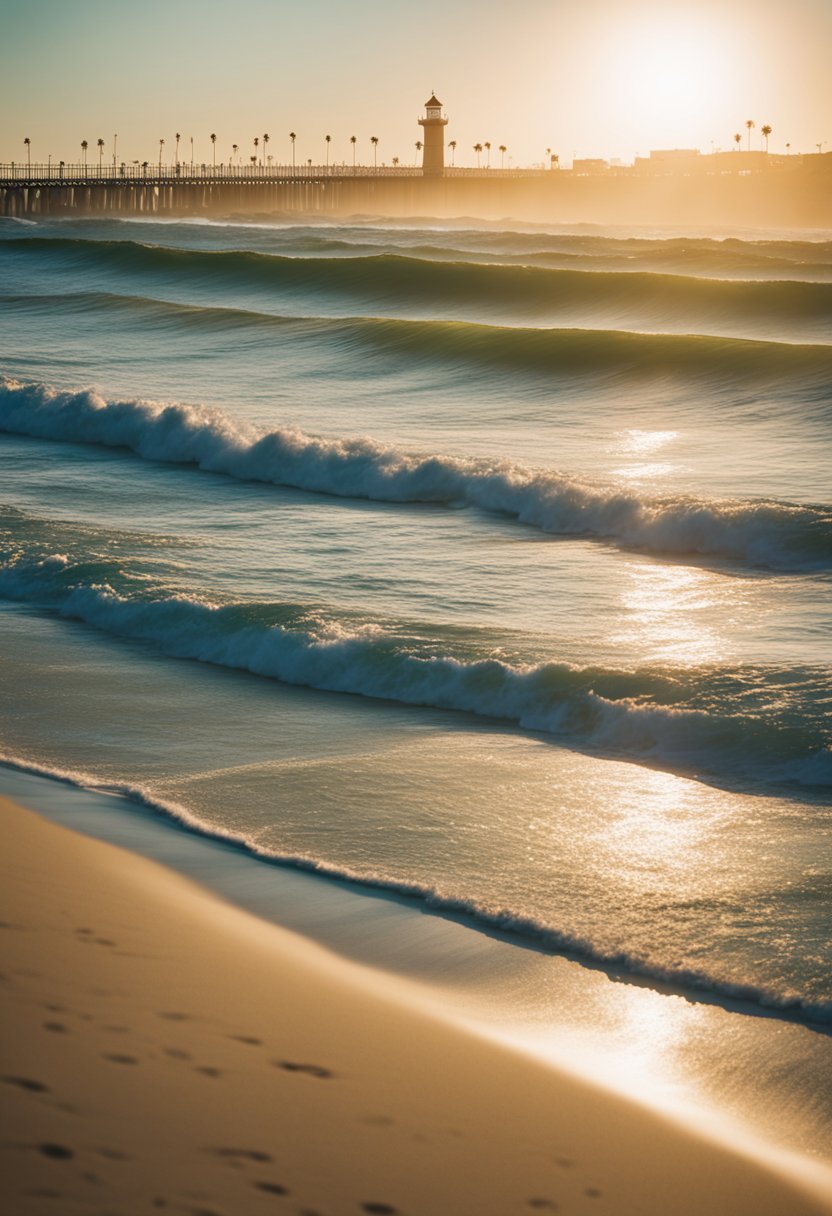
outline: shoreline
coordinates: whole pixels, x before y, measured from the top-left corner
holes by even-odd
[[[817,1167],[832,1182],[828,1135],[828,1078],[832,1069],[832,1036],[825,1030],[746,1003],[680,990],[559,952],[554,953],[409,897],[277,863],[155,812],[150,805],[119,792],[86,787],[33,766],[9,763],[0,764],[0,795],[30,808],[53,823],[155,863],[244,913],[297,935],[343,960],[372,970],[408,989],[408,998],[547,1065],[573,1072],[654,1111],[662,1111],[697,1134],[718,1136],[758,1159],[777,1157],[786,1170]]]
[[[424,1213],[428,1216],[501,1216],[512,1211],[714,1212],[760,1216],[832,1211],[832,1190],[808,1162],[802,1181],[704,1138],[665,1116],[462,1027],[413,1002],[411,987],[237,909],[153,862],[74,833],[2,800],[10,844],[4,854],[7,998],[13,1056],[4,1063],[3,1100],[16,1133],[2,1149],[16,1192],[53,1190],[94,1205],[90,1210],[147,1211],[148,1200],[162,1199],[175,1210],[240,1212],[273,1210],[276,1196],[290,1197],[296,1211]],[[20,1213],[55,1209],[44,1193],[21,1197]],[[71,1157],[36,1150],[39,1143],[69,1150]]]
[[[545,932],[491,921],[457,901],[434,898],[432,891],[421,889],[417,884],[396,886],[382,879],[367,878],[303,856],[277,854],[259,849],[242,835],[203,823],[183,806],[154,799],[140,786],[100,783],[91,774],[70,770],[52,769],[26,759],[0,753],[0,797],[8,796],[11,783],[13,802],[16,777],[24,784],[20,802],[43,814],[43,807],[31,801],[43,781],[66,789],[68,796],[100,803],[102,811],[110,798],[134,818],[155,825],[162,833],[166,829],[252,863],[277,869],[281,876],[291,875],[331,884],[352,896],[400,907],[410,913],[425,914],[518,949],[566,961],[619,982],[642,986],[662,994],[749,1017],[773,1019],[832,1036],[832,1025],[825,1019],[812,1017],[800,1006],[769,1004],[736,988],[734,992],[629,968],[625,963],[597,957],[566,944],[548,940]],[[284,905],[278,913],[247,900],[245,891],[228,889],[211,878],[196,880],[237,906],[287,928]],[[105,842],[123,844],[103,817],[98,824],[68,825]],[[126,849],[169,864],[168,859],[147,851],[139,839],[129,839]],[[394,959],[365,959],[360,950],[354,959],[398,971]],[[352,957],[347,938],[330,942],[324,934],[320,942]],[[173,861],[169,867],[188,878],[188,868]],[[403,966],[401,975],[412,976],[412,968]],[[311,936],[305,928],[300,928],[304,936]]]

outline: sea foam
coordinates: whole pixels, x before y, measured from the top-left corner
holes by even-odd
[[[632,760],[705,777],[832,785],[832,754],[816,721],[793,721],[755,708],[746,713],[723,692],[722,705],[707,709],[691,703],[691,690],[665,670],[582,667],[555,661],[527,665],[511,664],[498,658],[466,659],[435,646],[423,648],[385,623],[357,623],[298,604],[217,603],[187,592],[173,593],[143,578],[130,579],[120,562],[75,562],[63,552],[33,558],[13,549],[0,559],[0,595],[44,606],[112,634],[153,642],[168,654],[246,671],[288,684],[442,710],[462,711]],[[705,701],[713,702],[724,682],[719,672]]]
[[[144,458],[188,465],[237,478],[338,496],[392,503],[460,504],[503,515],[553,535],[589,537],[659,554],[726,559],[786,572],[832,567],[832,507],[826,504],[802,505],[763,500],[712,500],[683,495],[650,497],[613,483],[596,482],[548,469],[537,469],[502,460],[413,452],[368,438],[329,438],[314,436],[292,426],[262,431],[205,406],[137,400],[109,401],[93,390],[70,392],[2,377],[0,381],[0,430],[39,438],[130,449]]]
[[[750,1004],[793,1020],[824,1026],[832,1023],[832,1002],[804,996],[798,991],[710,974],[706,969],[665,964],[645,952],[605,948],[586,936],[563,930],[539,918],[515,913],[509,908],[455,896],[449,889],[396,879],[382,873],[334,864],[305,854],[283,852],[263,846],[255,836],[204,820],[197,811],[157,794],[152,787],[126,782],[103,781],[90,773],[41,764],[22,757],[0,752],[0,764],[18,771],[54,780],[92,792],[122,797],[170,823],[248,854],[254,860],[299,870],[327,879],[342,882],[421,902],[433,912],[530,943],[549,952],[585,960],[619,974],[624,973],[706,998]]]

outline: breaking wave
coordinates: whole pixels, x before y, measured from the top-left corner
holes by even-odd
[[[832,567],[832,507],[826,504],[796,505],[780,501],[703,499],[684,495],[647,497],[617,485],[594,482],[547,469],[536,469],[501,460],[417,454],[367,438],[323,439],[289,427],[262,432],[215,409],[181,404],[168,405],[140,400],[108,401],[93,391],[69,392],[0,377],[0,431],[47,439],[126,448],[147,459],[184,464],[241,479],[345,497],[393,503],[462,504],[509,517],[553,535],[589,537],[659,554],[725,559],[782,571],[820,570]]]
[[[457,658],[449,641],[436,633],[423,638],[382,623],[365,623],[303,604],[240,602],[222,603],[160,585],[143,573],[131,575],[122,563],[99,555],[74,560],[62,552],[32,556],[11,539],[0,553],[0,595],[42,606],[110,633],[150,642],[170,655],[246,671],[288,684],[436,709],[466,712],[672,770],[715,775],[728,774],[755,781],[792,781],[809,785],[832,785],[832,758],[823,724],[828,701],[816,677],[802,676],[804,695],[795,711],[749,698],[747,678],[724,672],[692,672],[663,668],[621,669],[548,662],[520,666],[495,657]]]

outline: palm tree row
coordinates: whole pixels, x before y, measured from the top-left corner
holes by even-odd
[[[772,133],[772,128],[770,124],[766,124],[761,127],[761,133],[765,141],[765,152],[768,153],[769,149],[769,138]],[[751,133],[756,125],[754,120],[749,119],[744,123],[747,130],[747,150],[751,152]],[[736,146],[736,150],[739,151],[742,138],[742,134],[738,132],[733,135],[733,140]]]
[[[249,158],[252,165],[272,163],[272,158],[266,151],[271,139],[269,132],[253,137],[254,153]],[[491,167],[490,157],[492,144],[488,141],[474,143],[473,150],[477,157],[477,167],[481,169],[481,154],[486,151],[486,169]],[[180,163],[180,143],[183,137],[179,131],[174,134],[175,147],[174,162],[178,173]],[[218,137],[213,131],[209,136],[212,148],[212,167],[217,168],[216,148]],[[324,137],[326,168],[330,167],[330,147],[333,137],[327,133]],[[99,152],[99,174],[103,173],[104,138],[100,138],[95,142]],[[376,169],[379,137],[374,135],[369,138],[373,153],[373,164]],[[355,170],[358,136],[352,135],[348,138],[352,148],[352,165]],[[296,168],[296,134],[293,130],[289,134],[292,150],[292,167]],[[159,138],[158,168],[161,174],[166,140]],[[90,143],[83,139],[80,144],[84,169],[87,169],[87,153]],[[31,169],[31,138],[25,137],[23,141],[27,155],[27,167]],[[455,166],[455,155],[458,144],[455,139],[447,143],[451,153],[451,165]],[[230,164],[239,159],[240,144],[233,142]],[[505,156],[509,148],[502,143],[498,148],[501,157],[500,164],[501,169],[505,167]],[[551,154],[551,149],[547,147],[546,152],[552,168],[559,162],[559,156]],[[766,152],[772,128],[767,125],[760,129],[766,141]],[[194,164],[194,137],[190,136],[190,164]],[[116,163],[116,146],[117,134],[113,138],[113,167]],[[421,152],[424,146],[420,139],[415,144],[417,155]],[[751,119],[746,124],[749,131],[749,148],[751,128],[755,125]],[[738,146],[741,141],[741,134],[735,134],[734,139]],[[396,168],[400,164],[399,157],[395,157],[392,162]],[[262,156],[260,150],[262,144]]]

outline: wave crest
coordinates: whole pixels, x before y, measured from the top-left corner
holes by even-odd
[[[509,517],[553,535],[588,537],[660,554],[728,559],[784,571],[823,569],[832,566],[832,508],[826,505],[796,505],[777,501],[700,499],[689,496],[646,497],[612,484],[596,483],[547,469],[536,469],[500,460],[414,453],[367,438],[321,438],[287,426],[264,433],[210,407],[134,400],[108,401],[94,391],[68,392],[0,377],[0,430],[47,439],[127,448],[147,459],[191,465],[239,479],[296,488],[335,496],[393,503],[462,504]]]
[[[622,670],[549,662],[522,666],[491,657],[471,660],[443,652],[440,639],[419,640],[377,623],[361,623],[300,604],[214,603],[189,593],[172,593],[106,559],[76,562],[61,552],[31,558],[13,544],[0,557],[0,595],[43,605],[109,633],[153,642],[168,654],[246,671],[289,684],[443,710],[462,711],[673,770],[818,785],[832,784],[832,752],[824,744],[824,733],[808,718],[788,718],[778,711],[741,710],[724,694],[721,708],[713,708],[711,696],[698,699],[710,707],[701,709],[689,674],[682,679],[665,669]]]

